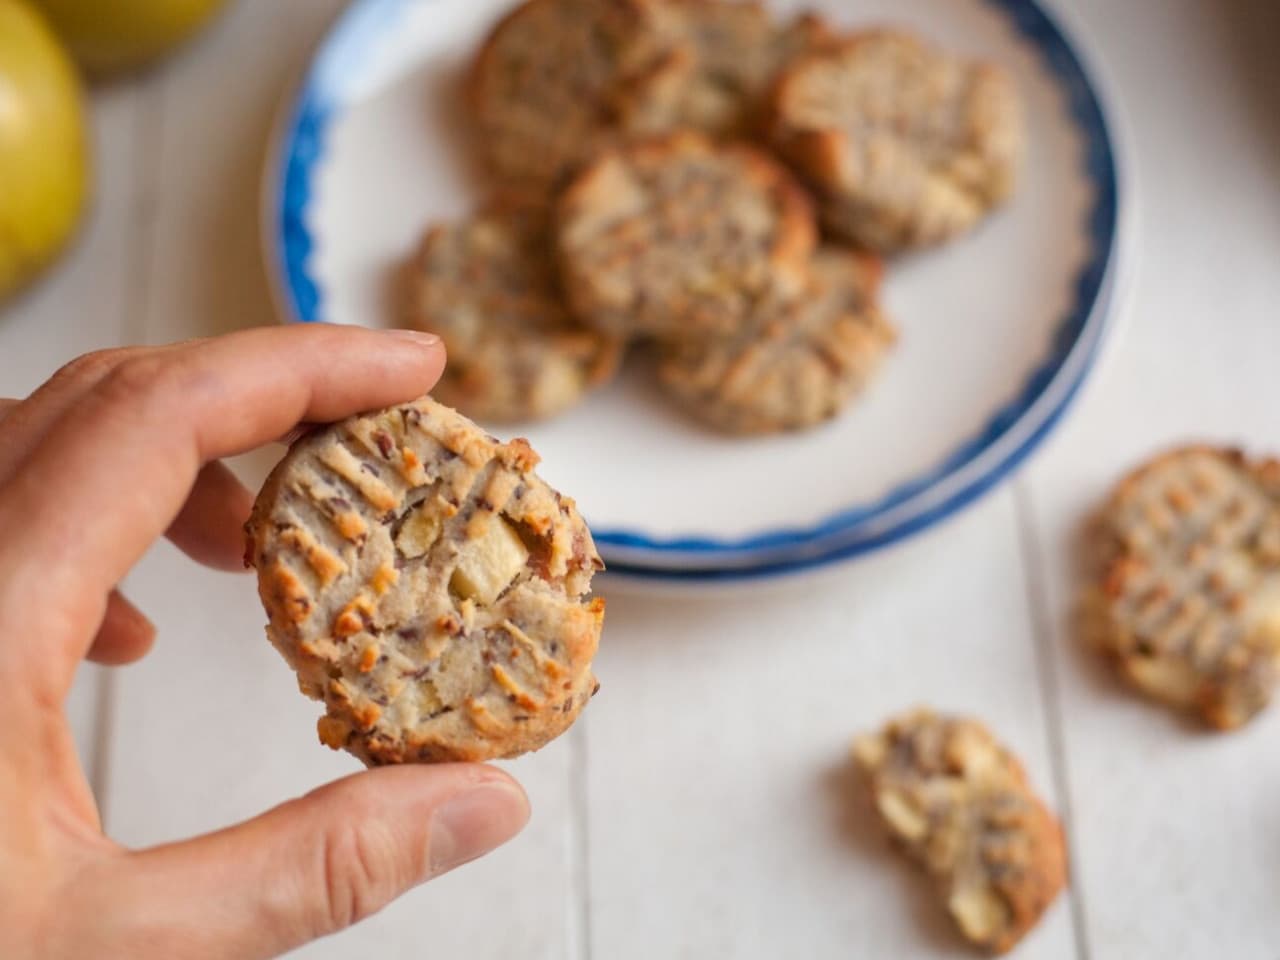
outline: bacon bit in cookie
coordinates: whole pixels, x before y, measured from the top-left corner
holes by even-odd
[[[489,736],[499,736],[505,733],[505,727],[499,722],[482,702],[473,698],[469,698],[464,705],[471,722],[482,735]]]
[[[529,710],[539,710],[542,704],[533,697],[510,676],[503,667],[494,663],[490,668],[492,676],[501,688],[508,694],[512,701]]]
[[[272,598],[285,612],[286,618],[293,623],[301,623],[311,613],[312,603],[305,587],[294,573],[281,561],[277,561],[272,567],[268,575]]]
[[[371,644],[363,649],[358,666],[359,672],[364,673],[371,672],[378,661],[379,655],[379,651],[376,644]]]
[[[482,467],[492,456],[496,442],[487,437],[481,438],[474,436],[470,430],[460,426],[448,432],[441,440],[445,447],[459,456],[473,467]]]
[[[401,448],[401,465],[400,472],[407,482],[414,486],[421,486],[426,484],[428,479],[425,471],[417,454],[410,448],[406,446]]]
[[[352,702],[351,693],[344,681],[339,678],[333,678],[328,685],[328,697],[334,702],[343,706],[350,706]]]
[[[394,449],[394,444],[390,435],[383,431],[374,431],[373,438],[379,451],[383,458],[389,460]]]
[[[350,726],[342,720],[328,716],[322,716],[317,723],[317,731],[321,743],[336,751],[344,747],[351,731]]]
[[[371,619],[374,612],[372,600],[366,594],[360,594],[343,607],[335,619],[333,629],[334,635],[339,638],[349,637],[359,632],[365,628]]]
[[[437,619],[436,624],[436,628],[441,632],[454,636],[460,635],[463,631],[463,624],[453,613],[446,613]]]
[[[540,461],[540,456],[534,451],[525,438],[514,438],[506,444],[499,447],[498,455],[500,460],[506,465],[521,472],[527,472],[534,469]]]
[[[1108,572],[1103,583],[1103,591],[1108,597],[1113,598],[1119,597],[1124,591],[1129,578],[1140,571],[1142,567],[1140,561],[1125,559],[1116,562]]]
[[[371,729],[381,717],[381,709],[375,704],[367,704],[357,707],[352,711],[353,717],[360,729],[365,730]]]
[[[536,515],[531,515],[524,518],[521,522],[541,538],[547,538],[552,530],[552,519],[543,513],[536,513]]]
[[[354,511],[350,510],[333,515],[333,523],[338,532],[344,539],[356,543],[362,543],[367,535],[368,528],[362,517]]]
[[[321,455],[321,462],[337,475],[349,483],[378,511],[393,511],[398,505],[399,499],[386,485],[363,469],[367,464],[360,461],[346,447],[336,444],[325,449]]]
[[[371,579],[370,584],[376,595],[382,596],[399,580],[399,574],[391,564],[383,563],[374,573]]]
[[[280,539],[282,544],[300,553],[319,579],[323,588],[347,570],[346,566],[340,559],[318,542],[309,531],[295,526],[290,526],[281,531]]]
[[[303,656],[323,661],[331,661],[338,653],[338,647],[330,638],[319,638],[314,641],[300,641],[299,649]]]

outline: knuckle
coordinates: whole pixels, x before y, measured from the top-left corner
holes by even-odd
[[[357,818],[331,828],[323,834],[321,842],[322,897],[318,898],[320,912],[312,925],[324,934],[344,929],[374,914],[392,900],[400,890],[401,880],[396,847],[386,831]]]
[[[180,395],[185,374],[183,362],[179,358],[144,355],[125,359],[113,367],[100,382],[104,401],[132,406],[143,405],[157,397]]]
[[[71,360],[58,369],[50,379],[50,383],[94,383],[106,376],[135,352],[125,348],[110,348],[86,353]]]

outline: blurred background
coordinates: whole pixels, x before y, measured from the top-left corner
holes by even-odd
[[[1018,956],[1274,958],[1280,942],[1277,771],[1258,769],[1274,755],[1275,716],[1209,750],[1203,737],[1172,747],[1168,718],[1111,690],[1063,639],[1067,592],[1056,580],[1075,520],[1118,471],[1147,450],[1189,436],[1211,436],[1280,452],[1280,269],[1280,2],[1257,0],[1055,0],[1111,89],[1129,165],[1136,258],[1121,304],[1120,331],[1076,412],[1015,485],[938,533],[834,576],[841,584],[792,588],[783,598],[675,599],[661,613],[625,594],[609,603],[616,634],[654,635],[655,648],[622,643],[604,653],[600,674],[669,683],[650,655],[660,651],[690,701],[704,684],[731,682],[748,653],[698,638],[759,623],[842,626],[857,610],[889,639],[944,644],[1009,630],[1007,593],[1018,593],[1019,629],[1044,634],[1053,651],[1028,658],[1022,681],[1046,730],[1031,734],[1033,776],[1077,827],[1075,888],[1044,939],[1029,942]],[[101,347],[203,336],[276,322],[259,241],[260,194],[272,127],[315,44],[345,5],[341,0],[0,0],[0,396],[24,396],[71,356]],[[440,940],[477,956],[780,956],[793,942],[787,928],[804,920],[857,944],[859,933],[840,918],[779,906],[791,920],[769,924],[767,912],[796,892],[833,902],[792,869],[798,842],[784,822],[797,801],[789,792],[748,804],[724,777],[684,820],[669,812],[697,790],[705,747],[629,743],[638,722],[601,698],[571,742],[551,747],[529,776],[541,819],[513,851],[380,918],[354,941],[399,957],[425,954],[412,931],[425,915],[456,927]],[[218,825],[350,768],[310,745],[311,706],[298,701],[263,708],[256,723],[292,725],[279,739],[316,754],[278,777],[216,739],[190,745],[231,709],[257,709],[259,690],[290,698],[289,681],[259,636],[261,615],[245,582],[193,573],[163,550],[140,569],[132,595],[161,625],[162,644],[149,662],[120,676],[85,671],[71,704],[82,752],[111,830],[126,842],[147,843]],[[948,955],[955,944],[900,865],[889,869],[886,923],[931,928],[911,955]],[[919,607],[948,612],[964,590],[965,637],[946,637],[908,612],[876,609],[880,584],[905,577],[921,584]],[[194,665],[224,691],[219,698],[154,693],[167,677]],[[547,873],[549,887],[495,929],[485,908],[498,889],[517,901]],[[991,560],[961,576],[937,558],[947,540],[959,562],[980,552]],[[772,873],[755,878],[756,859],[722,853],[736,835],[760,852]],[[781,738],[758,755],[735,747],[734,764],[790,755]],[[879,685],[900,694],[910,658],[889,668]],[[635,762],[607,783],[592,755]],[[847,731],[833,720],[823,751],[836,759]],[[960,700],[997,702],[1000,688],[979,686]],[[244,656],[270,676],[239,685]],[[663,928],[630,938],[635,911]],[[182,654],[165,643],[177,631],[196,634]],[[871,842],[853,827],[851,861]],[[744,688],[764,696],[769,678],[760,672]],[[666,699],[657,693],[640,714],[650,720]],[[832,668],[826,652],[813,648],[814,670]],[[1230,794],[1248,776],[1248,796]],[[251,480],[262,463],[240,465]]]

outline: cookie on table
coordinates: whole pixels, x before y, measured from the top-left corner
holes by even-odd
[[[832,37],[825,23],[813,15],[798,16],[785,23],[778,23],[762,3],[733,0],[660,0],[651,8],[669,49],[646,83],[636,87],[634,100],[624,112],[623,123],[628,131],[655,134],[686,127],[721,136],[744,135],[755,126],[769,87],[784,64]]]
[[[854,759],[866,777],[875,808],[895,841],[936,880],[950,914],[968,941],[1000,954],[1012,948],[1038,921],[1066,882],[1066,850],[1060,825],[1031,788],[1019,763],[979,722],[920,709],[891,719],[880,732],[858,738],[853,748]]]
[[[296,443],[266,481],[247,525],[249,559],[257,570],[260,595],[269,617],[267,636],[298,674],[301,691],[326,705],[318,726],[322,743],[347,750],[371,765],[511,757],[542,746],[570,726],[597,686],[591,670],[603,619],[603,601],[587,597],[593,573],[602,567],[589,531],[571,500],[550,489],[533,471],[538,458],[523,440],[499,443],[452,409],[426,398],[321,428]]]
[[[433,227],[426,235],[413,269],[412,324],[440,335],[447,349],[448,365],[432,395],[469,416],[488,421],[512,422],[550,417],[576,404],[587,391],[611,378],[622,354],[622,342],[574,321],[561,297],[549,232],[539,215],[521,211],[491,211],[461,222]]]
[[[808,199],[789,174],[764,153],[743,144],[718,145],[697,133],[683,132],[607,151],[579,173],[559,196],[557,244],[566,294],[577,317],[612,336],[666,335],[676,337],[733,333],[750,303],[769,292],[788,297],[802,290],[817,235]]]
[[[971,227],[1013,192],[1023,152],[1024,126],[1019,96],[1011,77],[997,66],[958,58],[934,49],[910,34],[885,30],[854,35],[797,58],[781,74],[770,103],[772,141],[816,192],[824,221],[833,234],[885,254],[944,241]]]
[[[1098,579],[1088,608],[1094,640],[1134,686],[1157,699],[1197,712],[1209,725],[1221,729],[1238,728],[1269,703],[1280,674],[1280,462],[1270,459],[1251,460],[1237,450],[1192,446],[1169,451],[1140,466],[1120,482],[1096,524]]]
[[[764,297],[754,305],[738,331],[724,338],[680,340],[662,349],[658,369],[661,384],[693,415],[725,433],[754,434],[805,428],[834,416],[866,385],[897,335],[877,303],[882,266],[877,258],[835,248],[823,248],[813,258],[809,287],[796,298]]]
[[[473,64],[470,79],[471,103],[481,151],[493,174],[529,189],[548,188],[586,157],[615,138],[622,105],[646,79],[663,51],[648,0],[524,0],[494,27]]]

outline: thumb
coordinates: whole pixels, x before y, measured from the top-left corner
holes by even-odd
[[[151,955],[184,960],[271,957],[365,919],[416,885],[482,855],[514,836],[529,818],[528,802],[519,784],[496,768],[470,764],[381,768],[345,778],[282,805],[244,824],[188,841],[129,855],[128,864],[108,895],[117,908],[101,915],[130,928],[113,930],[122,948],[148,946]],[[134,955],[126,949],[102,955]]]

